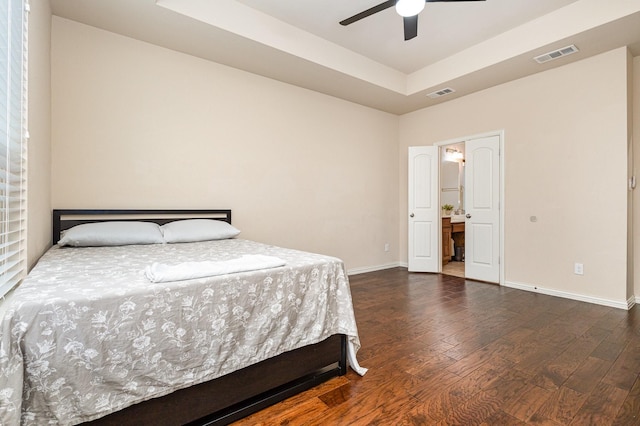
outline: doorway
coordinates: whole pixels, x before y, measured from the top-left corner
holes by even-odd
[[[442,238],[442,274],[465,278],[465,212],[464,208],[465,168],[465,141],[440,146],[440,195]]]
[[[503,131],[490,133],[436,143],[432,146],[409,147],[409,251],[409,270],[417,272],[443,272],[443,256],[455,256],[456,243],[451,247],[447,233],[451,226],[451,215],[443,214],[442,204],[450,204],[459,214],[463,213],[464,225],[457,225],[457,232],[464,226],[464,241],[457,246],[463,246],[464,274],[466,278],[502,284],[504,277],[504,241],[504,212],[501,208],[504,204],[504,178]],[[459,179],[458,190],[444,191],[440,189],[453,189],[449,185],[440,187],[442,158],[447,146],[464,145],[464,184]],[[445,192],[450,192],[449,197],[457,198],[457,202],[443,202]],[[448,215],[449,224],[442,225]]]

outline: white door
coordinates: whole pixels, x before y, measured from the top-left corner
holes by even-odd
[[[464,206],[466,215],[465,234],[465,277],[489,282],[499,283],[500,273],[499,261],[500,247],[500,218],[499,209],[500,193],[499,136],[492,136],[466,141],[465,146],[466,157],[465,186],[466,190]]]
[[[440,267],[440,213],[438,191],[439,186],[438,177],[438,146],[423,146],[419,147],[409,147],[408,214],[408,270],[415,272],[440,272]]]

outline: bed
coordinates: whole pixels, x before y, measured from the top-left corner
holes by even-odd
[[[87,247],[51,247],[21,284],[0,306],[3,312],[0,339],[0,424],[137,424],[227,424],[345,372],[348,364],[361,375],[367,370],[359,367],[355,355],[360,346],[346,273],[341,259],[286,249],[237,238],[193,239],[193,223],[202,223],[231,224],[231,210],[53,210],[53,242],[68,241],[79,226],[131,226],[122,238],[135,238],[133,243],[100,246],[91,240]],[[162,226],[163,240],[137,244],[138,228],[144,225],[154,229]],[[264,268],[253,262],[227,274],[229,265],[241,258],[255,260],[275,262]],[[216,273],[192,274],[203,265],[218,268]]]

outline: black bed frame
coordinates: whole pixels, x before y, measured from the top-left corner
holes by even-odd
[[[346,356],[347,348],[346,335],[334,335],[322,342],[285,353],[210,381],[179,390],[168,395],[143,402],[85,424],[98,425],[224,425],[237,420],[337,376],[346,374],[347,366]],[[191,218],[209,218],[231,222],[231,210],[111,210],[53,209],[53,244],[59,240],[61,232],[77,224],[117,220],[142,220],[162,224],[176,220]]]
[[[54,209],[52,215],[53,245],[58,242],[63,231],[77,225],[88,223],[110,221],[144,221],[156,223],[161,225],[173,221],[183,219],[205,218],[225,221],[231,224],[231,210],[227,209],[207,210],[170,210],[148,209],[137,210],[117,209]]]

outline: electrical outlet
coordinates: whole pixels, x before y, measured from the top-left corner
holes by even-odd
[[[390,250],[390,245],[389,243],[385,243],[384,247],[384,251],[387,252]]]
[[[584,273],[583,263],[575,263],[574,266],[574,274],[581,275],[585,274]]]

